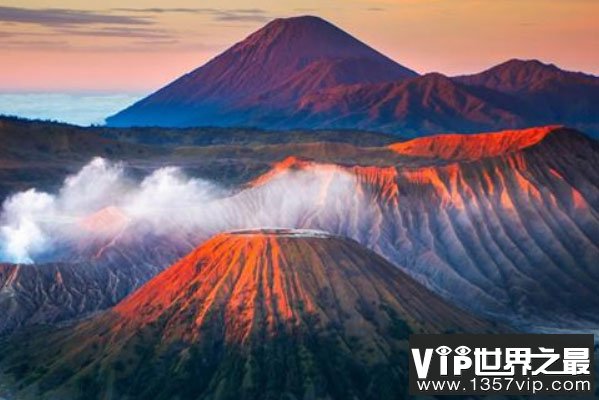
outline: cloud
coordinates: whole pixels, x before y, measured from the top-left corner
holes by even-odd
[[[265,181],[237,192],[233,192],[207,180],[190,178],[180,169],[172,166],[160,168],[141,178],[132,178],[124,163],[114,163],[97,157],[74,175],[67,178],[57,193],[43,193],[33,189],[13,195],[4,202],[0,219],[0,261],[17,262],[34,262],[38,260],[52,260],[53,256],[71,259],[80,253],[65,255],[65,249],[74,249],[78,252],[95,244],[110,242],[115,236],[124,242],[149,237],[189,237],[195,244],[222,231],[267,228],[306,228],[335,231],[342,226],[362,224],[372,210],[367,201],[365,192],[358,190],[356,177],[339,167],[314,166],[306,169],[280,171]]]
[[[169,39],[165,37],[164,39],[154,38],[148,38],[148,40],[140,40],[132,42],[132,46],[128,47],[124,46],[114,49],[117,51],[134,51],[145,50],[150,47],[167,46],[172,49],[175,45],[179,45],[177,48],[180,49],[190,49],[202,51],[211,50],[215,47],[205,45],[200,43],[194,44],[189,44],[184,46],[180,44],[180,40],[176,39]]]
[[[155,23],[146,18],[91,11],[53,8],[40,9],[0,6],[0,21],[12,23],[22,23],[42,25],[47,27],[68,26],[77,26],[95,24],[124,25],[149,25]]]
[[[24,37],[22,36],[31,37],[47,37],[47,33],[35,32],[26,32],[18,31],[20,32],[10,31],[0,31],[0,37]]]
[[[61,93],[0,93],[0,114],[17,116],[27,118],[55,120],[84,126],[103,123],[106,116],[111,115],[139,100],[142,95],[126,94],[83,94]]]
[[[189,13],[194,14],[211,13],[218,12],[218,9],[210,8],[159,8],[156,7],[152,8],[113,8],[112,10],[114,11],[132,13],[154,14],[173,13]]]
[[[231,12],[223,12],[216,16],[215,15],[215,19],[219,21],[227,21],[250,22],[265,22],[271,19],[265,15],[253,14],[243,14]]]
[[[123,27],[117,26],[115,27],[104,27],[96,29],[73,29],[69,28],[60,30],[60,32],[70,35],[84,36],[101,37],[137,38],[158,39],[173,39],[173,34],[163,30],[149,29],[145,28]]]
[[[34,49],[61,49],[63,50],[69,47],[69,43],[65,41],[59,40],[23,40],[15,39],[13,40],[3,40],[2,44],[6,48],[15,48],[19,49],[23,48]]]
[[[217,21],[237,21],[246,22],[251,21],[260,22],[264,22],[270,19],[266,10],[255,8],[226,9],[210,8],[114,8],[113,11],[132,13],[151,14],[179,13],[190,14],[199,14],[208,15]]]
[[[103,11],[80,10],[57,8],[34,9],[28,8],[0,6],[0,23],[4,21],[7,25],[16,25],[16,32],[9,29],[0,32],[0,38],[5,39],[3,43],[8,49],[67,49],[73,51],[83,50],[90,51],[145,51],[161,46],[174,46],[178,49],[189,50],[205,49],[209,46],[189,42],[190,35],[179,32],[175,29],[158,29],[154,27],[159,18],[159,14],[182,13],[204,15],[222,24],[228,22],[265,22],[270,19],[266,11],[258,8],[235,8],[237,9],[156,7],[150,8],[115,8]],[[74,44],[73,37],[86,38],[109,38],[124,39],[122,44],[104,46],[105,41]],[[21,24],[35,24],[46,28],[51,32],[25,32]],[[58,37],[62,40],[47,40],[49,35],[54,38]],[[34,35],[43,36],[36,40],[30,40]]]

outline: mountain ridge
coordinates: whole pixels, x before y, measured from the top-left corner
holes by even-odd
[[[422,76],[390,59],[319,17],[304,16],[274,20],[204,65],[178,79],[135,104],[107,119],[108,126],[218,126],[222,127],[247,126],[269,129],[359,129],[406,135],[413,137],[449,131],[464,133],[474,133],[487,130],[520,129],[538,125],[570,125],[599,136],[599,77],[579,72],[572,72],[535,60],[512,59],[476,74],[448,77],[438,73],[429,73]]]
[[[599,85],[598,77],[590,74],[562,70],[554,64],[548,64],[535,59],[526,60],[520,59],[511,59],[481,72],[474,74],[457,76],[453,78],[458,81],[469,85],[482,86],[504,92],[513,93],[524,90],[531,86],[536,87],[542,85],[544,81],[553,80],[572,80],[584,82],[588,82],[595,85]]]
[[[504,155],[508,153],[522,150],[531,147],[539,145],[550,134],[567,134],[563,126],[546,126],[522,130],[493,132],[467,135],[459,134],[450,134],[434,135],[389,145],[388,147],[399,154],[427,158],[437,158],[447,160],[474,160]]]

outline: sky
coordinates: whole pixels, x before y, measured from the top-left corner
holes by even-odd
[[[565,69],[583,71],[599,75],[599,0],[292,0],[288,1],[256,0],[249,1],[233,0],[206,1],[192,0],[106,0],[102,1],[60,0],[0,0],[0,97],[0,112],[6,111],[1,104],[12,102],[16,108],[20,100],[13,96],[24,93],[68,93],[72,96],[104,96],[125,95],[137,98],[156,90],[179,76],[196,68],[274,18],[310,14],[325,18],[403,65],[422,73],[435,71],[450,75],[478,72],[511,58],[538,59],[556,64]]]

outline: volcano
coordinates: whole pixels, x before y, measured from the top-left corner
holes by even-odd
[[[107,119],[108,124],[114,126],[148,126],[247,125],[252,123],[252,113],[256,113],[256,107],[267,110],[292,107],[295,101],[306,93],[343,84],[384,82],[417,76],[414,72],[398,64],[326,21],[317,17],[304,16],[284,19],[276,19],[201,67],[187,74],[125,110]]]
[[[599,134],[599,77],[587,74],[562,70],[554,65],[535,60],[510,60],[474,75],[449,77],[437,73],[430,73],[423,76],[391,60],[328,22],[317,17],[304,16],[275,20],[199,68],[185,75],[130,107],[107,119],[108,126],[157,126],[180,127],[206,126],[229,127],[248,126],[269,129],[360,129],[414,137],[445,132],[470,133],[506,129],[519,129],[541,125],[568,125],[593,134]]]
[[[257,399],[286,396],[290,398],[396,398],[407,390],[407,340],[410,333],[491,332],[498,328],[449,305],[380,257],[353,241],[319,231],[267,229],[226,233],[215,236],[149,282],[110,311],[83,322],[51,332],[31,334],[13,338],[19,346],[9,346],[2,365],[22,384],[22,393],[48,398],[59,394],[84,398],[103,398],[108,394],[122,398],[210,398],[215,399],[236,398]]]
[[[597,326],[595,311],[599,304],[595,288],[599,282],[596,259],[599,255],[596,247],[598,194],[597,142],[571,129],[548,126],[519,131],[508,131],[468,135],[442,135],[413,139],[388,146],[389,153],[375,152],[377,161],[387,160],[387,164],[363,166],[372,149],[365,150],[362,160],[337,164],[317,162],[303,158],[289,157],[273,165],[272,169],[252,182],[252,189],[238,194],[248,206],[234,208],[237,214],[259,215],[260,210],[269,210],[269,216],[279,215],[280,201],[276,196],[284,182],[295,176],[302,176],[297,185],[303,190],[285,193],[304,206],[298,220],[278,219],[288,226],[320,229],[352,238],[374,250],[451,302],[472,312],[487,315],[525,329],[535,326]]]
[[[231,195],[196,210],[199,223],[156,232],[156,225],[132,221],[117,208],[107,207],[75,222],[82,230],[32,265],[4,265],[0,270],[0,335],[9,334],[34,324],[61,322],[111,307],[169,265],[218,232],[271,226],[322,230],[353,239],[386,258],[445,299],[473,313],[488,315],[520,328],[559,326],[597,326],[599,271],[597,267],[598,251],[599,163],[597,142],[574,130],[549,126],[526,130],[464,135],[440,135],[415,139],[375,148],[332,143],[285,144],[254,147],[250,153],[237,146],[211,146],[188,154],[189,165],[214,170],[222,181],[234,177],[238,183]],[[214,168],[220,158],[228,168]]]

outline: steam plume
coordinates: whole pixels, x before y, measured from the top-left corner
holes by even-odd
[[[357,194],[355,177],[339,168],[316,168],[308,170],[285,170],[261,185],[236,192],[231,192],[210,181],[188,177],[182,170],[174,167],[165,167],[156,170],[141,180],[134,180],[127,173],[125,164],[113,163],[101,158],[95,158],[75,175],[66,178],[60,190],[54,194],[40,192],[34,189],[12,195],[3,204],[0,219],[0,258],[4,261],[23,263],[35,262],[38,256],[51,253],[62,242],[69,240],[92,240],[98,237],[115,234],[113,227],[124,230],[128,235],[168,235],[174,232],[191,234],[198,238],[205,239],[216,233],[229,230],[272,227],[291,228],[324,228],[360,222],[358,220],[348,221],[344,218],[348,207],[363,209],[363,199]]]

